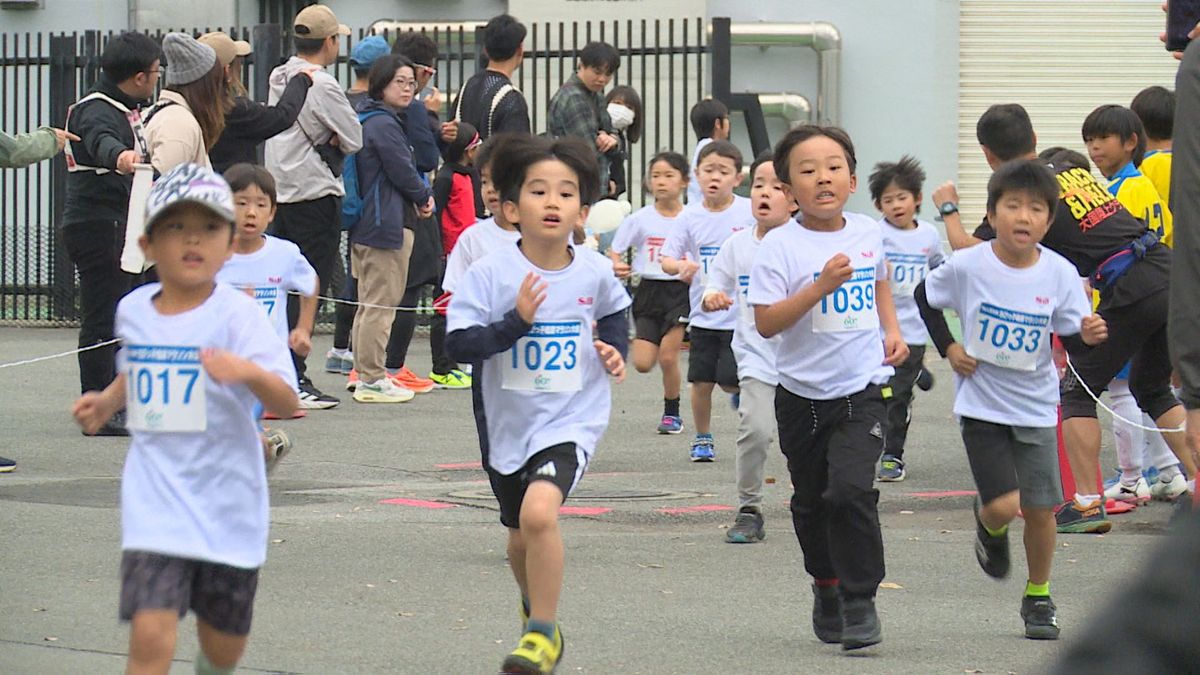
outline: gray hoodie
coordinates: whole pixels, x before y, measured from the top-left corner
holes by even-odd
[[[292,203],[315,200],[329,195],[344,196],[343,180],[335,176],[317,153],[313,144],[323,144],[336,135],[342,152],[350,155],[362,148],[362,128],[338,81],[324,70],[313,73],[313,83],[295,124],[290,128],[268,140],[265,146],[265,165],[277,181],[278,203]],[[293,57],[273,70],[270,76],[269,106],[276,104],[290,80],[302,70],[313,65],[297,56]]]

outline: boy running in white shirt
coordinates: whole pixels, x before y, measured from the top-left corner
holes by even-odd
[[[523,638],[501,667],[504,673],[551,673],[562,655],[563,641],[555,619],[563,577],[563,544],[558,525],[558,510],[582,476],[609,421],[611,402],[608,374],[622,381],[629,334],[624,312],[631,302],[604,255],[569,244],[575,224],[586,218],[589,203],[597,196],[599,182],[594,150],[578,140],[529,138],[493,158],[493,173],[506,220],[520,225],[520,243],[498,250],[472,266],[455,289],[448,315],[447,352],[461,362],[475,362],[473,401],[484,465],[500,507],[500,520],[508,529],[508,559],[522,596]]]
[[[681,223],[680,215],[683,210],[682,197],[688,183],[688,167],[686,159],[678,153],[666,151],[651,158],[644,185],[655,201],[631,215],[622,223],[615,236],[609,253],[617,278],[626,279],[632,274],[640,277],[632,308],[635,330],[631,359],[636,370],[641,373],[649,373],[657,362],[662,374],[664,397],[664,412],[657,430],[661,434],[679,434],[684,423],[680,413],[681,374],[679,368],[679,357],[690,308],[689,285],[662,270],[662,253],[668,234]],[[624,261],[624,254],[631,248],[636,249],[632,267]]]
[[[520,233],[514,225],[505,219],[501,206],[501,202],[492,173],[492,164],[498,154],[498,150],[518,136],[514,134],[505,133],[495,135],[482,145],[476,157],[476,165],[480,172],[482,197],[486,208],[491,215],[469,227],[461,234],[456,245],[448,257],[442,286],[444,293],[434,304],[443,311],[448,306],[450,297],[470,266],[491,252],[516,243],[520,238]]]
[[[1105,320],[1091,313],[1091,305],[1074,266],[1058,254],[1041,246],[1058,201],[1059,185],[1050,169],[1036,161],[1016,160],[1000,166],[988,183],[987,216],[996,233],[996,239],[958,252],[948,263],[932,271],[915,295],[938,351],[948,358],[956,375],[955,413],[959,418],[966,452],[979,493],[974,510],[977,529],[976,556],[985,574],[1004,579],[1010,571],[1008,525],[1020,512],[1024,521],[1024,541],[1029,573],[1020,612],[1028,639],[1058,639],[1056,608],[1048,592],[1056,535],[1055,508],[1061,501],[1056,432],[1060,386],[1051,355],[1051,333],[1094,346],[1108,338]],[[951,338],[940,309],[953,308],[960,316],[965,347]]]
[[[793,521],[808,573],[814,578],[813,629],[819,639],[853,650],[881,642],[881,630],[873,599],[885,572],[874,475],[883,444],[885,411],[882,387],[909,354],[895,316],[879,225],[866,215],[842,212],[856,185],[854,147],[848,135],[839,128],[805,125],[791,130],[776,147],[774,162],[776,172],[800,207],[799,225],[776,228],[765,237],[752,268],[748,300],[755,310],[755,323],[763,337],[781,336],[776,359],[780,382],[774,402],[781,449],[785,455],[794,491],[790,502]]]
[[[702,295],[707,285],[710,265],[725,241],[733,234],[754,224],[748,199],[735,195],[732,190],[741,182],[742,156],[737,147],[728,141],[713,141],[700,150],[696,178],[703,195],[702,202],[686,207],[677,226],[673,227],[664,246],[662,258],[662,270],[690,284],[690,309],[689,322],[690,342],[688,380],[691,385],[691,404],[696,433],[689,456],[693,462],[712,462],[715,458],[715,445],[711,430],[712,393],[717,385],[730,394],[736,393],[738,380],[737,366],[731,345],[738,314],[729,311],[707,312],[702,308]]]
[[[750,200],[757,226],[736,233],[727,240],[712,263],[712,273],[703,297],[703,306],[706,311],[728,310],[736,305],[738,319],[732,342],[739,376],[739,421],[737,445],[736,468],[739,510],[734,524],[726,533],[728,543],[755,543],[765,538],[764,523],[761,508],[763,483],[769,447],[775,434],[774,399],[778,381],[776,358],[779,336],[769,339],[760,335],[755,325],[753,309],[746,301],[751,270],[762,239],[772,230],[790,222],[796,205],[775,173],[772,155],[768,150],[751,165],[752,190]]]
[[[289,416],[298,404],[289,352],[264,313],[245,293],[215,281],[217,272],[233,252],[233,202],[226,181],[207,168],[184,163],[157,180],[147,202],[145,234],[139,240],[148,260],[156,262],[160,283],[146,285],[128,294],[118,305],[115,330],[122,341],[116,380],[102,392],[87,392],[74,404],[73,415],[85,431],[95,431],[119,409],[127,408],[132,440],[123,473],[121,495],[122,543],[120,617],[132,624],[127,672],[167,672],[174,656],[178,621],[190,609],[196,613],[200,653],[196,658],[196,673],[232,673],[246,646],[260,566],[265,562],[268,530],[268,491],[256,411],[260,405],[279,416]]]
[[[939,231],[931,224],[917,219],[925,173],[918,161],[906,155],[897,163],[885,162],[877,164],[869,179],[870,193],[875,206],[884,216],[879,220],[889,272],[889,279],[901,332],[909,349],[909,359],[896,367],[896,373],[888,382],[885,393],[887,416],[884,449],[877,476],[880,481],[895,482],[905,480],[906,469],[903,457],[911,416],[914,386],[929,389],[933,381],[923,363],[928,336],[912,293],[931,269],[944,261]]]

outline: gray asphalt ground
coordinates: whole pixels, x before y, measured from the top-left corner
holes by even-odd
[[[1150,548],[1162,540],[1170,507],[1154,504],[1118,518],[1111,535],[1060,537],[1052,590],[1065,640],[1055,643],[1025,641],[1017,611],[1023,589],[1023,557],[1016,547],[1013,579],[1000,583],[983,576],[973,557],[972,483],[952,415],[949,369],[931,358],[938,385],[918,400],[910,439],[908,481],[882,485],[881,512],[889,575],[878,597],[884,643],[851,657],[814,639],[809,623],[810,591],[786,507],[789,486],[781,455],[772,457],[766,494],[767,541],[756,545],[729,545],[723,539],[732,511],[664,513],[658,509],[730,504],[734,497],[734,413],[723,395],[714,404],[718,460],[713,465],[687,462],[689,435],[659,436],[653,432],[662,407],[659,375],[633,375],[614,391],[613,421],[572,506],[611,508],[602,515],[564,517],[567,569],[560,615],[568,646],[559,673],[1045,673],[1066,641],[1077,635],[1119,584],[1141,566]],[[434,391],[402,406],[364,406],[345,398],[341,407],[282,424],[297,446],[272,479],[272,542],[258,593],[254,626],[241,672],[366,673],[494,673],[518,637],[517,594],[505,562],[503,529],[481,469],[440,466],[479,462],[468,392]],[[126,446],[125,440],[81,437],[68,414],[79,380],[71,357],[0,371],[0,415],[6,432],[0,454],[19,460],[18,471],[0,478],[0,673],[120,673],[128,629],[117,620],[119,541],[118,482]],[[71,349],[76,335],[70,330],[0,328],[0,363]],[[183,622],[174,673],[190,673],[197,649],[193,619]],[[342,379],[319,371],[331,339],[318,335],[312,361],[315,382],[328,391],[340,391]],[[428,367],[428,343],[419,336],[411,358],[420,373]],[[440,503],[445,509],[381,503],[396,498]],[[1105,467],[1116,465],[1106,446]]]

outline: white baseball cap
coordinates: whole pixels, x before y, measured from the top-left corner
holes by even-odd
[[[223,177],[210,169],[193,163],[186,163],[178,166],[159,178],[154,184],[147,199],[145,210],[145,230],[149,232],[158,218],[172,206],[182,203],[193,203],[205,208],[221,219],[231,222],[235,221],[232,191]]]

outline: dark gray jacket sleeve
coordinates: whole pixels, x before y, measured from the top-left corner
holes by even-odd
[[[1200,409],[1200,333],[1200,302],[1196,299],[1200,288],[1200,39],[1189,44],[1177,74],[1176,87],[1177,98],[1170,208],[1174,216],[1174,246],[1170,288],[1169,343],[1173,364],[1182,379],[1181,399],[1188,409]]]

